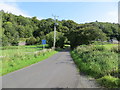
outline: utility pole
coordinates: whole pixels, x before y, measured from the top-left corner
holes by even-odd
[[[57,26],[56,18],[59,17],[55,15],[51,15],[54,17],[54,38],[53,49],[55,49],[56,39],[56,24]]]

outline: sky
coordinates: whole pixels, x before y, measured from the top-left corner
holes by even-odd
[[[97,20],[97,21],[102,22],[106,22],[117,23],[118,21],[118,1],[120,0],[105,0],[102,2],[99,0],[97,1],[99,2],[95,2],[95,0],[83,0],[85,1],[80,0],[80,2],[79,2],[76,0],[74,0],[74,2],[66,0],[68,1],[64,2],[54,2],[54,0],[50,1],[52,2],[45,1],[47,2],[39,1],[33,0],[35,1],[27,0],[22,2],[18,0],[19,1],[14,0],[8,1],[3,0],[3,2],[0,2],[0,10],[4,10],[6,12],[10,12],[17,15],[22,15],[26,17],[31,17],[35,16],[39,19],[53,18],[52,14],[53,15],[59,16],[58,19],[59,20],[69,20],[67,19],[73,20],[78,23],[82,23],[93,22]]]

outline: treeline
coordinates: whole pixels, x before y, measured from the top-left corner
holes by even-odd
[[[14,45],[18,45],[19,42],[21,38],[25,38],[28,45],[29,44],[40,44],[40,43],[42,39],[47,39],[48,37],[47,44],[48,42],[49,44],[52,40],[49,39],[49,37],[52,37],[53,37],[52,32],[53,30],[54,32],[54,20],[51,18],[39,20],[38,21],[37,17],[27,18],[29,17],[24,17],[20,15],[18,16],[11,13],[6,13],[3,11],[1,11],[2,15],[2,44],[3,46]],[[73,48],[79,45],[84,44],[89,44],[93,42],[94,41],[109,41],[113,39],[115,39],[120,40],[120,25],[113,23],[105,23],[96,21],[96,22],[87,23],[83,24],[79,24],[75,22],[72,20],[60,20],[62,21],[57,20],[58,25],[55,27],[57,27],[57,31],[59,32],[58,42],[61,43],[62,43],[62,45],[58,44],[56,44],[56,47],[63,47],[64,43],[69,43],[71,46]],[[63,40],[59,40],[61,37],[62,39]],[[54,38],[51,38],[52,39]]]

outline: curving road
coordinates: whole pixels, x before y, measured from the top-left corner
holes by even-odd
[[[14,72],[8,74],[3,76],[2,79],[2,87],[5,88],[93,88],[97,87],[94,80],[92,79],[90,79],[83,75],[80,75],[70,55],[69,51],[62,51],[45,60],[40,62],[27,67]]]

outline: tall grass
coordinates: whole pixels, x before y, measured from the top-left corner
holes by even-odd
[[[0,55],[5,56],[13,56],[15,54],[20,52],[21,53],[32,53],[36,51],[42,50],[43,49],[42,45],[28,45],[26,46],[10,46],[0,47],[0,52],[2,52],[2,54]],[[46,48],[48,48],[48,45],[46,45]]]
[[[3,57],[2,62],[2,75],[4,75],[11,72],[22,68],[30,65],[36,63],[45,59],[58,52],[51,50],[46,50],[45,52],[41,51],[43,52],[32,53],[30,54],[26,54],[20,53],[14,54],[14,57]]]
[[[34,45],[32,46],[16,46],[6,47],[8,48],[4,47],[5,48],[1,51],[3,51],[3,57],[0,57],[2,59],[2,63],[0,63],[2,66],[2,71],[1,73],[0,71],[1,75],[5,75],[6,74],[14,71],[25,67],[30,65],[34,63],[36,63],[45,59],[58,52],[51,49],[47,49],[43,50],[42,49],[41,47],[43,47],[39,45],[35,46]]]
[[[98,78],[99,83],[104,84],[104,86],[109,87],[111,86],[108,86],[112,84],[110,83],[115,83],[111,85],[114,85],[110,87],[119,87],[117,86],[120,85],[120,83],[117,81],[115,81],[119,79],[117,78],[118,72],[118,53],[117,53],[110,49],[106,48],[105,44],[104,46],[94,45],[82,45],[84,46],[80,46],[76,48],[76,49],[71,52],[71,56],[72,56],[74,60],[81,72],[83,72],[91,76],[96,78],[97,80]],[[102,80],[104,82],[103,78],[104,79],[106,79],[110,82],[106,84],[105,83],[101,83]],[[114,78],[108,80],[109,77],[106,76],[110,76]]]

